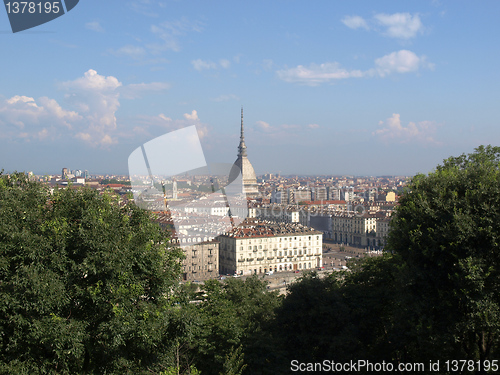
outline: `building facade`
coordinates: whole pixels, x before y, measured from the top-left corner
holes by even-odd
[[[332,239],[336,242],[355,246],[366,247],[373,247],[378,246],[376,232],[377,228],[376,224],[378,219],[373,215],[367,214],[360,215],[354,214],[344,214],[340,215],[332,216]]]
[[[213,240],[194,244],[181,246],[186,258],[182,262],[182,281],[202,281],[210,279],[216,279],[219,275],[219,241]],[[178,240],[173,238],[172,243],[174,245],[178,244]]]
[[[271,271],[276,272],[313,269],[317,267],[322,267],[322,233],[298,224],[273,223],[268,221],[247,220],[244,224],[229,233],[222,235],[217,238],[220,243],[220,273],[225,274],[236,274],[240,275],[261,274]]]

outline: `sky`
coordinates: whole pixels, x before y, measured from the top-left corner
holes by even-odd
[[[92,174],[128,174],[128,156],[141,145],[175,130],[196,125],[206,162],[231,163],[236,159],[240,125],[240,111],[243,106],[247,152],[257,174],[272,173],[307,175],[409,175],[431,172],[445,158],[471,152],[481,144],[500,144],[500,47],[500,1],[321,1],[269,0],[263,1],[171,0],[83,0],[66,15],[27,31],[12,33],[5,8],[0,10],[0,171],[32,171],[37,174],[60,174],[62,168],[87,170]]]

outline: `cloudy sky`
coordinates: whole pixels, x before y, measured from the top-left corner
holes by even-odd
[[[500,145],[500,49],[498,45],[500,6],[499,1],[282,1],[82,0],[71,12],[47,24],[13,35],[4,8],[0,9],[0,169],[30,171],[40,174],[60,173],[62,166],[97,173],[127,174],[127,157],[142,144],[177,129],[196,124],[207,162],[234,162],[239,139],[240,108],[244,107],[248,155],[257,173],[387,175],[429,172],[446,157],[470,152],[481,144]]]

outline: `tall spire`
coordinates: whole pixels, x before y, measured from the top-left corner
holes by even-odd
[[[246,157],[247,155],[246,150],[246,146],[244,140],[244,134],[243,115],[243,106],[241,109],[241,130],[240,143],[238,149],[239,150],[238,157]]]

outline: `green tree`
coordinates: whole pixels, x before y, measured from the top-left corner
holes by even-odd
[[[132,205],[120,206],[111,195],[101,195],[89,189],[73,189],[57,190],[51,195],[46,187],[28,180],[26,175],[17,173],[9,176],[0,174],[0,373],[141,373],[163,368],[174,361],[167,355],[171,345],[167,333],[180,270],[180,250],[166,248],[167,237],[151,219],[148,213]]]
[[[219,373],[219,375],[241,375],[243,371],[247,366],[244,362],[244,358],[242,351],[242,347],[241,345],[237,348],[232,350],[231,353],[226,355],[226,359],[223,366],[224,370],[223,372]]]
[[[414,358],[463,358],[475,360],[498,359],[500,355],[500,192],[500,147],[481,146],[473,153],[447,159],[430,174],[415,176],[400,200],[400,204],[391,223],[387,249],[397,256],[401,264],[400,282],[406,296],[401,302],[409,336],[404,344],[408,346],[410,355]]]
[[[236,373],[244,368],[246,363],[248,373],[255,374],[273,374],[274,370],[272,366],[276,361],[272,338],[269,327],[274,317],[275,311],[280,302],[277,292],[268,292],[267,287],[267,282],[253,275],[245,280],[233,278],[227,279],[224,283],[214,280],[207,281],[204,288],[206,295],[205,301],[198,306],[202,324],[202,328],[194,346],[198,368],[206,375],[223,373],[229,368]],[[240,361],[244,357],[244,363]]]
[[[288,294],[277,312],[273,332],[274,336],[279,339],[280,346],[285,354],[286,360],[278,367],[288,368],[291,360],[296,360],[303,363],[320,361],[325,360],[333,341],[345,326],[349,316],[348,309],[343,300],[339,287],[339,281],[333,276],[321,279],[315,271],[303,275],[298,282],[291,284],[287,289]],[[344,341],[344,347],[349,347],[350,343]]]

